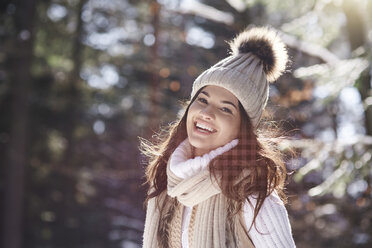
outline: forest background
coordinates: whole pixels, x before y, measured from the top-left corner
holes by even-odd
[[[286,188],[289,196],[288,210],[297,247],[372,247],[372,161],[372,93],[371,88],[372,0],[157,0],[3,0],[0,4],[0,226],[1,248],[82,248],[126,248],[141,247],[144,219],[143,204],[146,188],[142,186],[146,159],[139,152],[139,137],[150,139],[163,126],[175,119],[180,108],[180,99],[188,99],[194,78],[228,54],[226,41],[249,25],[267,25],[277,29],[289,49],[291,61],[290,70],[279,80],[270,86],[270,98],[265,119],[276,121],[288,137],[280,142],[284,152],[291,146],[295,148],[297,157],[288,157],[287,166],[293,173]]]

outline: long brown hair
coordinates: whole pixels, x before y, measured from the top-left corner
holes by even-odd
[[[212,177],[219,178],[218,182],[222,192],[229,200],[229,208],[233,210],[233,214],[239,213],[246,199],[252,205],[248,197],[252,196],[256,199],[256,203],[254,207],[254,218],[249,230],[251,229],[261,208],[266,197],[268,196],[275,190],[286,204],[286,197],[283,191],[287,173],[282,153],[278,148],[277,139],[273,139],[274,133],[270,130],[258,130],[255,132],[253,127],[247,114],[239,102],[241,117],[241,121],[238,145],[224,154],[218,156],[209,163],[209,169]],[[141,138],[141,150],[143,154],[149,157],[149,164],[146,169],[146,183],[149,187],[145,205],[149,199],[158,196],[167,189],[167,176],[166,171],[167,163],[171,155],[181,142],[187,138],[186,123],[187,114],[190,106],[201,90],[199,91],[187,106],[182,117],[172,123],[158,135],[156,143],[152,143]],[[157,200],[157,205],[161,215],[162,209]],[[232,216],[228,216],[230,220]]]

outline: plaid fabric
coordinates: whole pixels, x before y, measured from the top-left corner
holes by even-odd
[[[267,191],[268,183],[267,179],[268,171],[265,160],[259,155],[259,144],[256,136],[253,132],[249,132],[245,130],[242,130],[239,139],[239,144],[235,147],[227,152],[215,158],[210,164],[211,175],[216,175],[219,179],[219,183],[223,193],[232,196],[236,199],[244,200],[249,195]]]

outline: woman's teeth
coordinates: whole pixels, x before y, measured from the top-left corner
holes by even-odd
[[[214,129],[203,124],[197,122],[196,125],[197,128],[211,132],[214,132]]]

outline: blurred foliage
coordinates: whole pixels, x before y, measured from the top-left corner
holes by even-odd
[[[303,1],[231,0],[222,1],[170,0],[147,1],[143,0],[63,0],[43,1],[36,1],[36,17],[33,24],[34,28],[31,75],[29,84],[27,136],[22,234],[24,247],[141,247],[144,217],[143,204],[146,189],[142,187],[145,161],[138,152],[138,137],[150,138],[159,128],[175,119],[180,108],[180,99],[187,99],[194,79],[204,70],[227,55],[227,40],[249,25],[269,25],[279,30],[289,48],[292,69],[270,88],[270,99],[265,118],[279,121],[285,133],[290,133],[291,138],[282,142],[283,152],[290,146],[294,147],[298,156],[288,161],[288,168],[295,171],[288,184],[289,203],[288,208],[297,247],[368,247],[372,245],[371,158],[372,154],[371,33],[372,0],[364,0],[350,7],[350,0],[311,0]],[[12,76],[18,71],[9,66],[16,56],[15,40],[27,36],[27,31],[17,29],[15,14],[20,2],[11,0],[0,3],[0,161],[7,161],[14,111],[11,107],[14,94],[12,87]],[[0,198],[8,191],[5,179],[6,166],[0,166]]]

